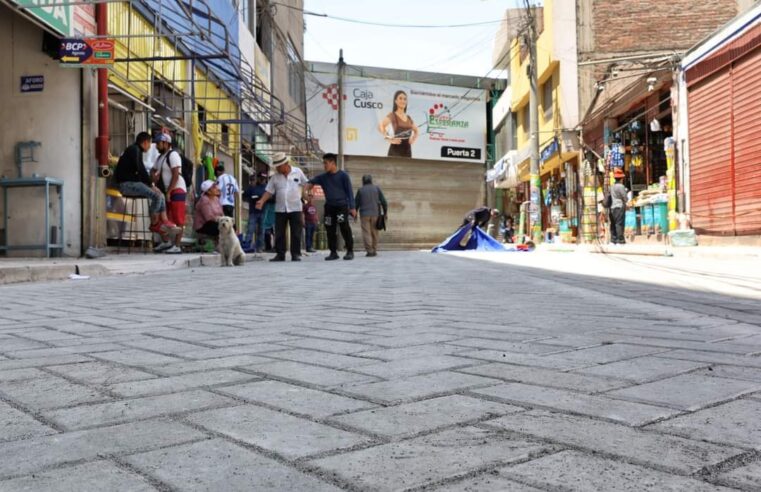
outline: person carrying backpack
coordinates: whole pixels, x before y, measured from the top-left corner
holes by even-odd
[[[152,171],[153,177],[157,184],[158,188],[164,192],[166,198],[167,214],[170,220],[180,228],[179,233],[175,235],[174,244],[168,241],[164,241],[157,247],[157,251],[163,251],[168,254],[181,254],[182,227],[184,229],[186,213],[187,184],[182,174],[183,160],[179,152],[172,148],[172,139],[170,135],[161,132],[155,139],[156,147],[160,154],[155,163]]]

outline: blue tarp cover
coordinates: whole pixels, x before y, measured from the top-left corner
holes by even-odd
[[[498,251],[505,252],[518,250],[514,247],[506,247],[477,227],[466,224],[461,227],[453,234],[432,250],[433,253],[452,251],[474,250],[477,251]],[[471,229],[473,232],[464,248],[460,243]]]

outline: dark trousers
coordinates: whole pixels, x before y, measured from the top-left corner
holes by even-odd
[[[195,231],[199,233],[208,236],[216,237],[220,236],[219,235],[218,221],[207,221],[204,225]]]
[[[313,242],[317,224],[313,223],[305,223],[305,235],[306,233],[305,242],[305,246],[307,251],[311,251],[313,248]]]
[[[341,234],[344,240],[347,252],[353,252],[353,238],[351,228],[349,222],[350,215],[346,206],[341,207],[331,206],[326,204],[324,210],[324,220],[326,228],[328,246],[331,253],[337,253],[337,229],[340,228]]]
[[[610,220],[611,242],[614,244],[625,244],[624,228],[625,224],[625,207],[610,208]]]
[[[276,212],[275,217],[275,250],[278,257],[285,257],[286,249],[286,224],[288,224],[290,231],[290,250],[292,258],[301,257],[301,248],[302,212],[284,212],[282,213]]]
[[[223,214],[228,217],[234,217],[234,210],[235,210],[234,206],[230,205],[223,205]]]

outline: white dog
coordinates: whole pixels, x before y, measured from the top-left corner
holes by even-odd
[[[233,219],[227,216],[218,218],[219,236],[219,248],[221,256],[221,266],[242,266],[245,262],[245,255],[242,249],[233,227]]]

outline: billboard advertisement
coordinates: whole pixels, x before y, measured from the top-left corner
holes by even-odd
[[[486,156],[486,94],[484,90],[410,82],[348,76],[344,80],[343,96],[344,102],[344,154],[351,155],[475,162],[484,163]],[[306,80],[308,122],[313,136],[323,151],[336,153],[338,145],[338,90],[335,74],[310,74]]]

